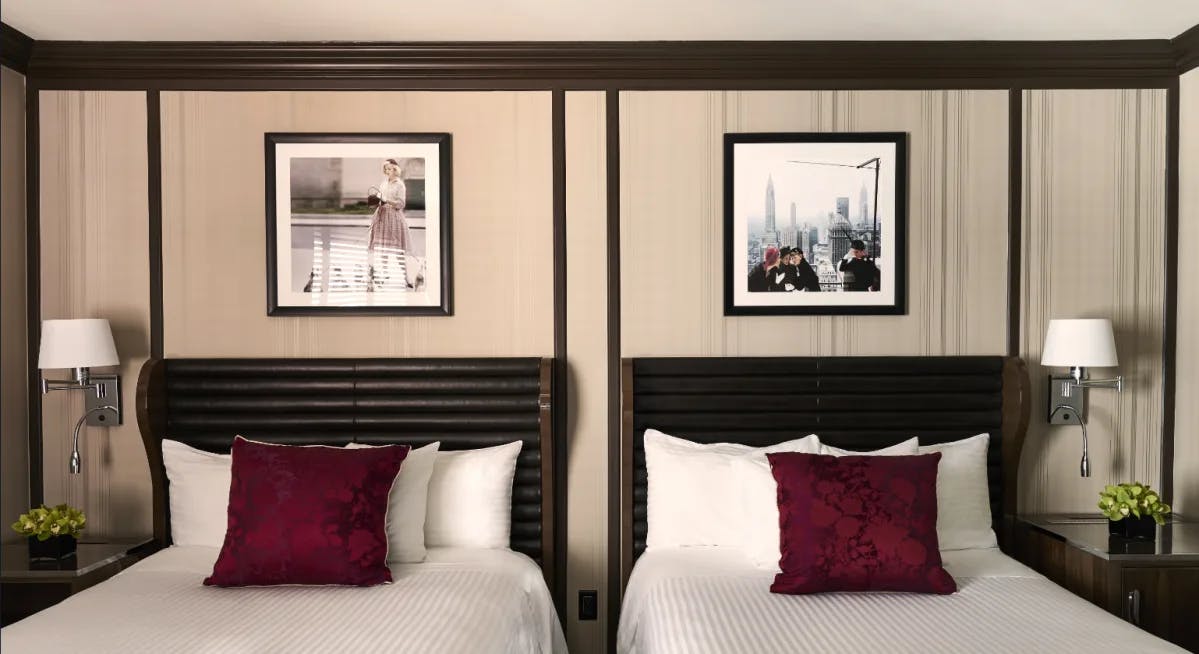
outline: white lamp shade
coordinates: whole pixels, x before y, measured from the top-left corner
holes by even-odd
[[[60,319],[58,320],[43,320],[42,325],[38,368],[43,369],[65,369],[87,367],[112,366],[120,364],[108,319]]]
[[[1110,319],[1055,319],[1050,321],[1045,339],[1041,365],[1046,366],[1071,367],[1117,367],[1117,355],[1112,325]]]

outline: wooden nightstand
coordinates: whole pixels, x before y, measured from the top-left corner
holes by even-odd
[[[150,553],[150,540],[79,542],[76,556],[57,565],[30,564],[27,541],[6,543],[0,548],[0,624],[7,625],[55,604],[76,593],[108,579]]]
[[[1071,515],[1036,515],[1019,517],[1015,524],[1014,554],[1018,559],[1074,593],[1152,633],[1192,651],[1199,651],[1199,542],[1199,523],[1177,516],[1167,525],[1159,527],[1156,541],[1127,541],[1109,538],[1107,521],[1103,517]]]

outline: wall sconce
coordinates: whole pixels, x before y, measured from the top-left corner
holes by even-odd
[[[120,365],[108,319],[74,319],[70,320],[43,320],[39,356],[39,369],[73,369],[73,380],[57,380],[42,378],[41,387],[43,395],[53,391],[85,391],[85,412],[75,424],[72,451],[69,464],[71,474],[78,474],[82,466],[79,450],[79,433],[83,423],[94,426],[111,426],[121,424],[120,379],[118,374],[95,375],[90,372],[91,367]]]
[[[1106,379],[1090,379],[1085,369],[1089,367],[1114,367],[1118,365],[1112,322],[1107,319],[1055,319],[1050,321],[1045,339],[1041,364],[1048,367],[1069,367],[1069,376],[1049,376],[1049,384],[1047,421],[1051,424],[1061,425],[1076,424],[1082,428],[1083,452],[1080,467],[1081,476],[1090,477],[1085,419],[1085,403],[1084,390],[1088,388],[1114,388],[1118,392],[1122,390],[1123,384],[1122,376]]]

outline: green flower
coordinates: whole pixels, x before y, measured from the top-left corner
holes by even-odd
[[[86,523],[86,519],[82,511],[65,504],[61,504],[49,509],[44,505],[32,509],[18,518],[11,526],[14,531],[25,536],[35,537],[43,541],[55,536],[66,536],[79,537]]]
[[[1157,524],[1165,524],[1165,516],[1170,513],[1169,505],[1161,501],[1160,495],[1148,486],[1140,482],[1134,482],[1129,484],[1106,485],[1101,493],[1097,506],[1103,514],[1113,521],[1117,521],[1129,516],[1138,518],[1152,517]]]

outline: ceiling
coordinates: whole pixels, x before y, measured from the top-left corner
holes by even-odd
[[[418,3],[407,0],[3,0],[0,19],[37,40],[115,40],[352,41],[737,40],[1051,40],[1172,38],[1199,23],[1199,0],[438,0]]]

